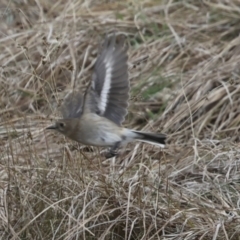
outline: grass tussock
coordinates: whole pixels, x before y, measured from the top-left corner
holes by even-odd
[[[238,239],[240,234],[239,184],[240,178],[239,124],[240,86],[240,37],[240,6],[238,0],[190,1],[75,1],[12,1],[2,0],[0,4],[1,9],[0,38],[0,223],[0,239],[195,239]],[[100,153],[101,149],[82,146],[59,135],[43,130],[58,116],[58,109],[65,95],[72,89],[85,88],[89,81],[100,42],[106,33],[114,31],[125,34],[129,48],[129,71],[132,90],[128,117],[124,125],[131,128],[163,132],[169,135],[168,146],[163,150],[144,144],[130,144],[117,158],[105,160]]]

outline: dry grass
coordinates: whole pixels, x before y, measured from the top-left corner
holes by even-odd
[[[62,1],[30,0],[22,1],[1,0],[0,40],[0,210],[0,239],[239,239],[240,231],[240,157],[239,142],[240,104],[240,37],[240,5],[238,0],[168,1],[152,0],[126,1]],[[89,80],[99,44],[106,32],[118,31],[126,35],[129,46],[129,68],[132,91],[129,114],[124,126],[162,132],[169,134],[169,145],[164,151],[146,144],[133,144],[124,149],[119,157],[107,161],[102,157],[98,148],[87,148],[65,139],[61,136],[44,130],[58,114],[57,109],[66,93],[73,88],[85,87]]]

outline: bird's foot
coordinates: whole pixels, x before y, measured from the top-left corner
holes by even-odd
[[[117,142],[114,146],[109,149],[109,150],[105,155],[106,159],[109,158],[110,158],[114,157],[118,155],[118,150],[120,143],[121,142]]]
[[[109,149],[107,153],[105,155],[106,159],[114,157],[118,155],[117,149],[110,148],[112,149]]]

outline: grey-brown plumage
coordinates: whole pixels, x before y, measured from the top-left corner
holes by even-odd
[[[128,57],[126,52],[127,48],[123,46],[124,41],[116,42],[116,37],[115,35],[112,37],[107,37],[103,45],[103,49],[100,55],[99,55],[95,64],[92,80],[91,84],[87,91],[86,95],[85,104],[85,109],[89,110],[103,116],[119,125],[121,125],[127,113],[127,109],[129,96],[129,91],[128,70],[127,63]]]
[[[60,110],[62,114],[63,119],[67,119],[78,118],[82,115],[83,107],[83,96],[81,92],[79,92],[73,91],[65,97],[64,102],[61,107]]]
[[[164,147],[166,136],[162,134],[149,133],[136,131],[122,127],[122,123],[126,117],[129,95],[129,86],[127,60],[128,60],[127,49],[124,45],[124,40],[117,41],[115,35],[106,37],[101,51],[96,60],[93,73],[92,80],[87,90],[84,95],[80,92],[72,92],[66,97],[61,109],[63,119],[57,121],[55,125],[49,127],[48,129],[54,129],[60,132],[69,138],[87,145],[112,147],[114,149],[131,141],[136,140],[158,145]]]

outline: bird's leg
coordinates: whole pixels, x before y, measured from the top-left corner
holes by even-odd
[[[116,142],[109,150],[106,154],[105,157],[107,158],[111,158],[116,156],[117,155],[117,151],[119,147],[121,142],[119,141],[120,142]]]

